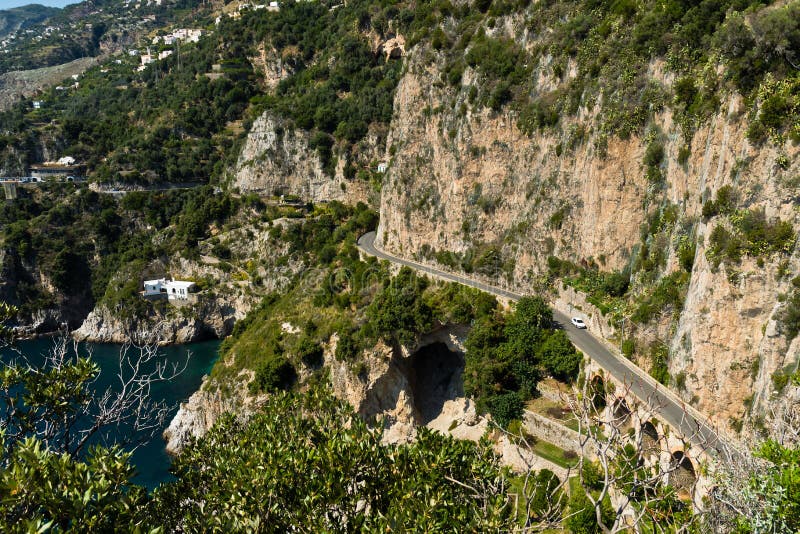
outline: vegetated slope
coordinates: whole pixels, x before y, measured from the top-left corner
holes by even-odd
[[[60,9],[36,4],[31,4],[14,8],[4,10],[0,10],[0,38],[3,38],[16,31],[27,27],[42,21],[60,12]]]
[[[40,22],[29,24],[13,33],[0,43],[0,73],[4,72],[34,69],[62,64],[83,57],[96,56],[111,52],[116,52],[131,44],[151,31],[182,18],[198,3],[192,0],[166,0],[162,2],[146,2],[136,3],[119,0],[88,0],[66,6]]]
[[[562,283],[585,292],[584,310],[596,309],[596,327],[608,320],[607,332],[624,333],[626,353],[723,425],[739,431],[745,419],[759,426],[775,388],[792,397],[796,392],[784,385],[797,368],[794,301],[783,299],[796,293],[791,281],[797,265],[798,97],[800,74],[794,65],[800,39],[800,3],[765,6],[731,3],[666,3],[478,2],[469,7],[430,3],[429,16],[438,23],[411,33],[408,66],[396,92],[395,113],[387,145],[392,159],[382,191],[380,240],[388,250],[534,292],[562,292]],[[575,306],[582,299],[565,295]]]
[[[312,130],[305,147],[317,153],[322,169],[331,174],[341,161],[346,178],[355,179],[358,169],[348,158],[360,154],[359,143],[368,135],[368,125],[386,124],[391,116],[391,103],[401,64],[376,53],[356,23],[368,3],[364,2],[333,10],[316,3],[291,4],[277,13],[261,10],[243,14],[240,18],[223,17],[198,43],[167,47],[172,54],[138,71],[139,57],[118,58],[86,73],[76,87],[71,83],[60,90],[55,87],[42,96],[43,108],[34,111],[26,101],[0,117],[8,141],[3,150],[6,172],[18,172],[51,153],[70,154],[87,164],[90,175],[101,181],[168,182],[222,180],[226,167],[225,158],[238,156],[236,141],[240,131],[265,110],[286,116],[285,132],[298,127]],[[254,70],[253,63],[268,46],[292,73],[265,95],[256,94],[270,82],[264,72]],[[380,130],[372,133],[380,139]]]
[[[13,71],[0,74],[0,110],[4,110],[10,107],[22,97],[29,97],[34,95],[43,88],[48,87],[74,75],[83,73],[88,68],[97,63],[96,58],[81,58],[64,64],[25,71]]]
[[[0,121],[9,132],[9,141],[4,150],[7,171],[23,172],[26,166],[42,160],[45,154],[70,155],[87,164],[89,173],[101,181],[160,182],[206,182],[225,157],[227,149],[237,140],[237,130],[225,128],[229,122],[240,119],[255,89],[252,69],[236,46],[225,46],[213,36],[192,45],[185,45],[181,52],[137,72],[138,57],[126,56],[120,63],[110,62],[84,73],[76,88],[71,82],[61,89],[52,88],[39,98],[43,101],[43,109],[33,109],[24,101],[1,116]],[[206,76],[214,63],[222,66],[221,76],[213,80]]]
[[[293,161],[310,149],[315,181],[330,175],[344,192],[359,183],[381,188],[381,242],[390,250],[540,292],[565,283],[583,291],[609,322],[606,332],[625,330],[625,352],[720,422],[739,429],[754,404],[761,412],[774,387],[781,390],[795,371],[796,293],[789,274],[796,269],[797,75],[798,3],[763,6],[745,3],[655,4],[481,1],[469,4],[384,2],[351,2],[337,9],[325,2],[288,4],[276,12],[258,10],[227,18],[197,45],[134,74],[132,60],[89,72],[77,90],[51,94],[48,112],[19,107],[2,118],[10,135],[3,154],[8,169],[49,154],[72,154],[87,162],[93,177],[105,181],[225,181],[237,158],[235,185],[270,192],[310,194],[298,180],[283,180],[291,166],[272,165],[268,180],[240,171],[282,158]],[[260,119],[246,159],[238,158],[237,126],[246,129]],[[405,39],[404,59],[388,59],[381,48],[392,37]],[[373,171],[381,158],[389,161],[386,176]]]
[[[3,276],[0,285],[0,299],[20,308],[19,321],[29,333],[45,333],[57,331],[65,325],[70,329],[78,327],[90,311],[100,302],[118,317],[131,320],[147,318],[154,305],[140,298],[141,280],[147,277],[164,276],[170,258],[181,255],[191,258],[199,257],[199,242],[210,237],[210,227],[221,225],[241,210],[247,210],[250,204],[223,193],[215,195],[212,188],[127,194],[122,200],[69,184],[51,184],[20,188],[20,199],[4,204],[0,210],[0,224],[3,230],[1,254]]]
[[[241,131],[261,112],[284,113],[297,107],[295,121],[305,121],[299,111],[321,98],[327,105],[317,116],[321,127],[312,134],[307,149],[318,153],[325,166],[335,166],[334,143],[356,154],[358,141],[367,134],[367,122],[384,123],[390,119],[392,94],[401,64],[389,62],[360,39],[364,32],[354,25],[364,4],[333,10],[310,3],[299,3],[278,13],[253,12],[236,19],[226,17],[195,44],[184,43],[171,55],[138,70],[139,56],[125,55],[105,62],[81,76],[37,96],[42,108],[35,109],[27,98],[0,116],[4,134],[2,148],[3,175],[23,175],[30,164],[69,155],[86,164],[91,180],[126,185],[223,182],[229,163],[237,158]],[[86,298],[69,319],[71,327],[97,303],[135,305],[137,284],[149,263],[177,251],[168,243],[180,243],[186,256],[198,255],[198,241],[207,239],[231,213],[217,205],[207,189],[175,196],[173,205],[155,193],[152,205],[126,197],[119,205],[102,195],[101,213],[113,219],[107,226],[95,222],[95,210],[77,209],[87,192],[74,193],[73,187],[45,189],[39,199],[37,185],[22,190],[20,201],[7,205],[3,217],[4,244],[15,273],[30,285],[7,287],[7,298],[21,306],[28,320],[40,309],[57,309],[65,288],[47,283],[50,264],[66,249],[91,272],[92,290],[84,289]],[[256,94],[268,81],[250,65],[267,36],[282,49],[297,76],[267,95]],[[123,289],[106,287],[122,267],[130,268]],[[323,55],[326,64],[344,50],[350,54],[334,67],[320,67],[313,58]],[[313,74],[318,96],[300,81]],[[177,232],[177,241],[165,239],[161,232]],[[185,198],[203,198],[194,202],[184,203]],[[327,50],[326,39],[334,41]],[[161,215],[148,215],[154,209]]]

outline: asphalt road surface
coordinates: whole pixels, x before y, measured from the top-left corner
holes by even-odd
[[[593,335],[586,329],[577,329],[570,322],[569,317],[554,309],[554,317],[558,327],[563,328],[575,346],[618,380],[630,388],[631,393],[647,405],[673,428],[678,430],[695,444],[711,453],[723,453],[726,449],[723,439],[711,425],[701,417],[692,414],[692,410],[676,396],[624,357],[613,352],[599,339]],[[513,300],[519,300],[523,295],[462,276],[437,269],[433,267],[387,254],[375,247],[375,232],[369,232],[358,239],[358,247],[366,254],[450,281],[476,288],[498,296]]]

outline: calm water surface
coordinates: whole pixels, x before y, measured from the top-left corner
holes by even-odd
[[[180,404],[199,388],[203,376],[209,373],[218,356],[219,340],[184,345],[164,347],[159,350],[167,362],[184,362],[188,352],[190,357],[185,371],[172,381],[155,384],[151,392],[152,398],[157,401],[165,401],[171,408],[167,424],[176,413]],[[173,478],[169,472],[171,460],[165,449],[165,444],[160,434],[136,450],[131,461],[138,471],[134,481],[151,489],[163,482]],[[82,352],[90,348],[94,359],[100,367],[101,371],[95,390],[104,392],[109,385],[114,386],[119,382],[116,376],[120,346],[112,344],[82,344],[78,347]],[[52,339],[44,338],[18,342],[17,347],[35,364],[42,361],[42,356],[52,348],[54,343]],[[4,360],[10,354],[6,350],[0,352]]]

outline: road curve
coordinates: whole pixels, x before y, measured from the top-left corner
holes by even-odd
[[[697,446],[709,452],[724,454],[729,450],[719,434],[712,425],[672,393],[623,356],[614,353],[600,340],[587,331],[573,328],[568,317],[555,309],[553,313],[555,321],[563,328],[574,345],[622,383],[628,385],[631,393],[641,401],[647,404],[665,421],[672,427],[678,430]],[[472,287],[514,301],[519,300],[523,295],[413,261],[388,254],[375,247],[376,232],[372,231],[360,237],[357,244],[359,249],[369,255],[450,281]]]

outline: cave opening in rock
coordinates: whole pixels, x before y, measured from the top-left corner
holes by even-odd
[[[415,405],[420,418],[419,424],[425,425],[440,415],[446,402],[463,396],[463,383],[464,357],[459,353],[449,350],[445,343],[437,342],[422,347],[409,358],[409,380]]]

